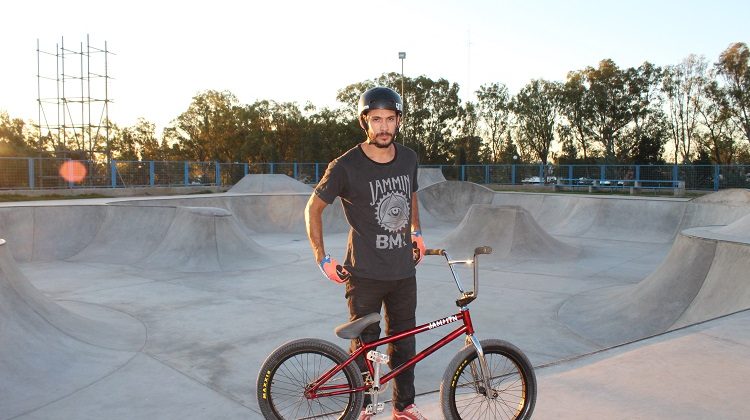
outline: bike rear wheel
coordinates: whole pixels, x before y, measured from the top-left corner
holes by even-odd
[[[286,343],[278,348],[267,357],[260,370],[257,381],[257,400],[262,413],[266,419],[282,420],[297,419],[356,419],[363,404],[363,392],[308,399],[304,394],[306,387],[336,365],[347,360],[349,354],[334,344],[320,339],[301,339]],[[362,386],[362,377],[356,363],[352,363],[332,377],[326,384],[344,386],[348,388],[356,388]]]
[[[442,379],[440,390],[440,397],[443,414],[447,420],[490,419],[529,419],[533,411],[537,393],[536,380],[533,368],[526,356],[516,347],[509,343],[501,340],[486,340],[481,342],[490,374],[490,392],[485,392],[485,386],[480,374],[479,360],[475,348],[471,345],[464,347],[451,361]]]

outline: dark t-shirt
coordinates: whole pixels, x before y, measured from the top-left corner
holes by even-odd
[[[359,145],[351,149],[330,163],[323,177],[313,193],[330,205],[338,195],[341,199],[345,215],[351,227],[344,266],[356,277],[380,280],[397,280],[414,276],[416,272],[412,258],[411,227],[412,192],[417,191],[417,156],[413,150],[394,142],[396,149],[395,158],[387,163],[379,163],[369,159]]]

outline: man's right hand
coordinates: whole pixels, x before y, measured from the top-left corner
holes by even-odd
[[[349,280],[351,275],[344,267],[340,265],[336,259],[331,259],[330,254],[326,254],[326,256],[320,261],[319,266],[325,277],[336,283],[343,283]]]

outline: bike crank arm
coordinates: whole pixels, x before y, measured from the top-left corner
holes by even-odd
[[[366,414],[372,415],[376,415],[383,411],[384,411],[384,403],[378,402],[378,394],[381,392],[380,387],[380,371],[381,365],[386,365],[389,361],[389,356],[372,350],[368,352],[366,356],[370,361],[374,362],[374,373],[373,384],[371,398],[371,403],[366,408]]]

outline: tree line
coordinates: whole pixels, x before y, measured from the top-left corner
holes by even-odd
[[[475,92],[476,100],[461,103],[458,85],[442,78],[435,80],[425,76],[403,78],[399,73],[390,73],[344,87],[336,93],[340,106],[319,108],[311,104],[262,100],[243,105],[230,91],[206,90],[195,95],[187,110],[178,115],[159,135],[153,123],[142,117],[134,126],[119,127],[112,122],[108,150],[106,138],[101,131],[85,141],[80,133],[66,133],[64,142],[54,132],[39,136],[39,126],[0,112],[0,156],[41,156],[89,159],[94,152],[118,160],[179,160],[237,162],[327,162],[360,141],[364,135],[355,118],[359,93],[373,86],[388,86],[400,92],[402,84],[405,113],[399,140],[418,152],[422,164],[444,164],[533,162],[569,164],[582,163],[750,163],[750,50],[744,42],[731,43],[712,64],[703,56],[690,55],[677,64],[659,67],[647,62],[637,67],[622,68],[608,58],[595,65],[569,72],[563,81],[531,80],[513,96],[502,82],[484,84]]]

